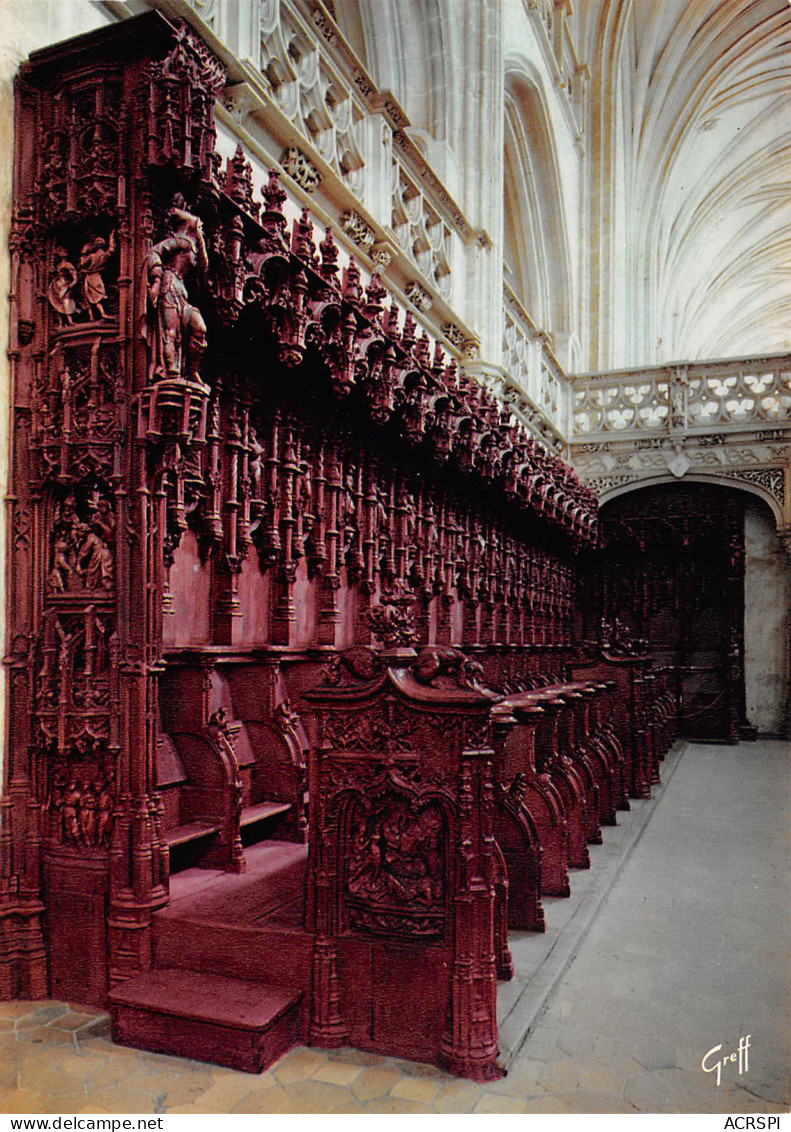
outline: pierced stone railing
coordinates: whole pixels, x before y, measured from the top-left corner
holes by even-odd
[[[571,460],[579,476],[602,498],[636,483],[689,476],[712,481],[730,481],[763,497],[774,511],[778,522],[787,525],[791,516],[789,460],[791,437],[791,355],[785,354],[672,365],[577,376],[571,379],[574,398]]]
[[[550,336],[537,326],[510,287],[504,284],[504,313],[503,368],[510,376],[509,389],[505,397],[528,423],[534,433],[549,447],[557,451],[565,446],[569,435],[571,396],[571,387],[564,371],[552,350]]]
[[[714,362],[691,363],[579,376],[573,379],[574,393],[573,436],[587,440],[626,437],[631,434],[645,437],[677,432],[741,431],[747,426],[791,426],[791,355],[733,359]]]

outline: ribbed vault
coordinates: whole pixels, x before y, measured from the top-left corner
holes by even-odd
[[[594,70],[593,190],[602,282],[595,364],[599,368],[686,358],[715,357],[790,349],[791,141],[787,128],[791,117],[791,10],[785,0],[603,0],[581,4],[586,41],[583,52]],[[625,248],[611,244],[613,221],[624,232]],[[618,330],[612,330],[613,308],[629,312]]]

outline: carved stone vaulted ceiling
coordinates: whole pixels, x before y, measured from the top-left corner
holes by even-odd
[[[584,139],[589,214],[581,219],[581,246],[589,249],[587,294],[578,321],[589,322],[589,348],[582,351],[583,368],[599,369],[790,350],[791,346],[791,8],[787,0],[574,0],[571,25],[579,60],[590,68],[590,113]],[[465,64],[453,42],[469,34],[452,0],[337,0],[332,11],[380,83],[396,92],[412,121],[413,133],[433,141],[432,160],[453,137],[453,75]],[[528,8],[539,12],[552,7],[551,0],[500,0],[500,12]],[[563,282],[557,276],[547,281],[558,292]]]
[[[786,0],[580,0],[582,56],[593,62],[594,106],[598,102],[594,141],[603,216],[608,207],[619,214],[627,250],[619,297],[631,327],[622,340],[627,357],[617,358],[600,351],[601,364],[647,364],[671,359],[717,357],[791,349],[791,8]]]

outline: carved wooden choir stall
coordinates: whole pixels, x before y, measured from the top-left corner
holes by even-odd
[[[13,237],[13,468],[9,594],[9,739],[0,846],[0,997],[46,997],[111,1006],[115,1041],[259,1071],[294,1043],[342,1044],[436,1062],[477,1080],[497,1076],[496,982],[512,974],[507,928],[543,930],[542,894],[569,894],[569,870],[589,866],[588,848],[632,797],[647,795],[675,731],[675,692],[642,649],[623,640],[582,641],[580,565],[597,538],[596,498],[419,328],[308,216],[292,209],[274,171],[260,194],[242,150],[222,161],[215,151],[214,105],[225,84],[224,69],[190,30],[152,14],[36,54],[19,77]]]

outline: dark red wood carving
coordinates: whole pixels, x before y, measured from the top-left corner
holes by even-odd
[[[648,791],[676,722],[673,689],[619,639],[581,649],[581,554],[597,540],[596,501],[562,462],[544,452],[483,388],[464,374],[335,244],[304,212],[289,222],[284,189],[273,171],[259,194],[243,150],[224,162],[215,153],[214,103],[224,84],[224,70],[191,30],[152,14],[35,55],[19,76],[13,231],[13,458],[8,651],[10,740],[0,826],[0,994],[111,1004],[117,1040],[259,1070],[297,1039],[431,1059],[476,1079],[497,1076],[496,979],[511,976],[507,926],[543,930],[542,894],[567,894],[570,869],[589,865],[588,846],[631,796]]]

